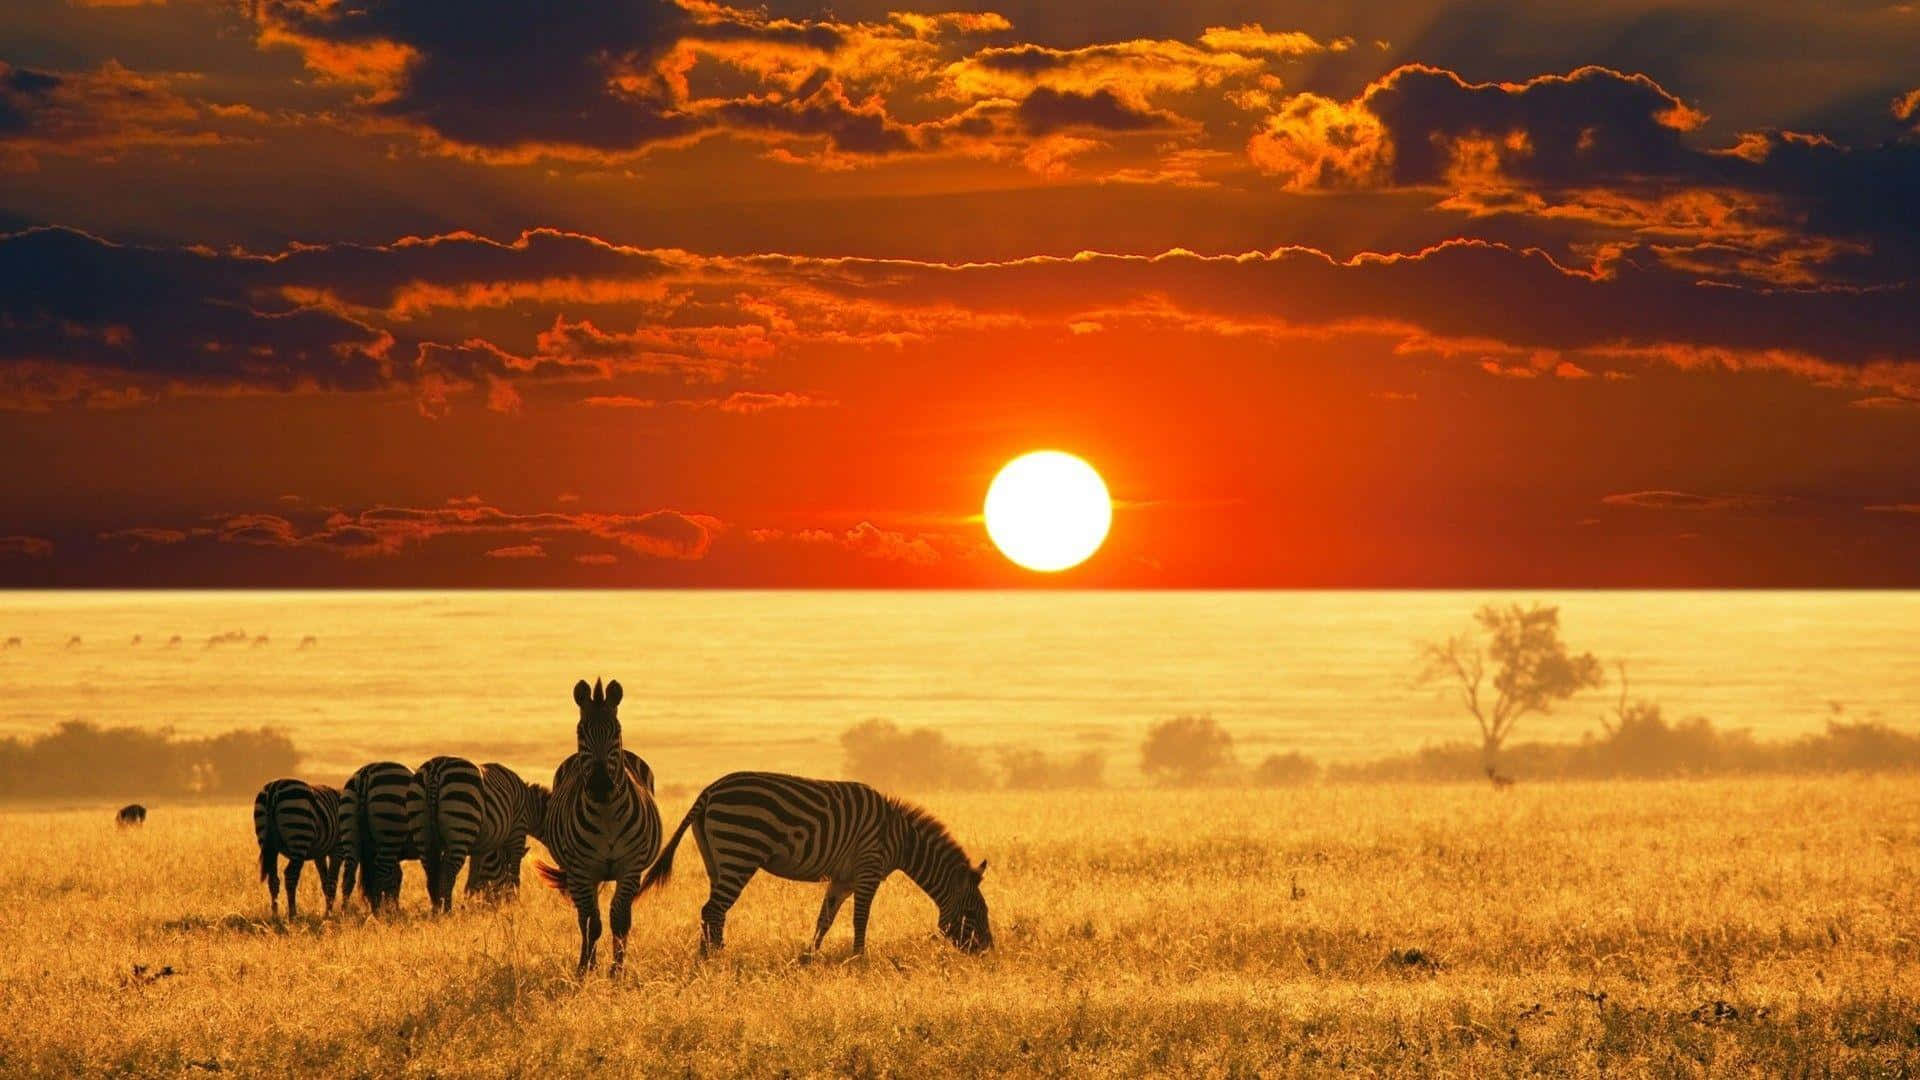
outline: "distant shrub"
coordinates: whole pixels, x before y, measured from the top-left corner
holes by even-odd
[[[1283,754],[1271,754],[1254,768],[1251,778],[1254,783],[1263,786],[1292,786],[1310,783],[1318,779],[1321,771],[1319,764],[1301,752],[1294,751]]]
[[[1225,778],[1234,768],[1236,763],[1230,735],[1209,715],[1182,715],[1159,723],[1150,728],[1142,747],[1142,771],[1149,777],[1180,783],[1197,783]]]
[[[1104,785],[1105,756],[1097,751],[1088,751],[1074,756],[1056,759],[1036,749],[1022,748],[1002,751],[1001,763],[1008,787],[1014,789],[1038,790],[1099,787]]]
[[[1761,742],[1744,730],[1721,730],[1705,717],[1691,717],[1676,723],[1665,720],[1658,705],[1641,702],[1620,709],[1618,720],[1599,734],[1575,743],[1523,743],[1507,747],[1501,771],[1523,779],[1595,779],[1862,771],[1920,770],[1920,735],[1905,733],[1878,722],[1830,722],[1824,732],[1781,742]],[[1358,781],[1445,780],[1484,780],[1481,749],[1467,743],[1453,743],[1367,762],[1337,765],[1327,770],[1331,779]]]
[[[204,796],[252,794],[265,780],[294,773],[301,756],[287,735],[273,729],[238,730],[211,737],[179,738],[170,730],[148,731],[126,727],[106,729],[85,721],[62,722],[52,733],[32,739],[8,738],[0,741],[0,792],[12,798],[103,798],[135,795]]]
[[[884,789],[974,789],[991,787],[991,775],[979,750],[955,744],[932,728],[902,729],[890,720],[870,719],[846,730],[840,737],[848,775]]]

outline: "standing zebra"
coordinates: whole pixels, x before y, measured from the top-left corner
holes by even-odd
[[[472,850],[466,890],[470,895],[482,892],[516,894],[528,836],[541,840],[550,792],[544,785],[526,783],[510,769],[496,762],[481,765],[481,823]]]
[[[401,860],[419,856],[413,842],[407,802],[414,771],[397,762],[380,762],[363,766],[349,778],[341,796],[341,821],[359,870],[363,895],[371,909],[378,912],[386,901],[397,903],[402,881]]]
[[[273,916],[279,916],[280,879],[277,869],[278,856],[286,856],[287,918],[296,920],[298,883],[305,861],[317,863],[327,914],[332,914],[339,870],[341,791],[331,787],[288,778],[267,782],[254,801],[254,827],[260,854],[260,877],[268,886]]]
[[[419,852],[426,874],[432,909],[446,913],[452,911],[453,883],[477,839],[482,823],[482,778],[480,768],[464,758],[437,755],[421,765],[412,775],[407,796],[407,811],[414,848]]]
[[[598,681],[591,687],[582,679],[573,690],[581,714],[576,733],[578,750],[557,768],[541,838],[558,865],[536,862],[536,869],[549,886],[566,891],[575,903],[581,933],[580,974],[592,968],[601,927],[597,893],[602,882],[617,882],[608,910],[613,938],[612,974],[617,974],[623,963],[632,907],[642,876],[660,849],[661,822],[651,794],[623,749],[617,708],[623,696],[620,683],[611,680],[602,691]]]
[[[716,781],[701,792],[641,885],[643,892],[668,880],[680,837],[692,826],[710,881],[709,899],[702,909],[702,950],[723,947],[726,915],[748,881],[760,868],[788,880],[829,882],[811,947],[817,951],[847,896],[854,898],[854,952],[863,952],[871,902],[879,884],[896,870],[902,871],[937,904],[939,930],[961,949],[974,953],[992,947],[987,906],[979,888],[987,863],[972,865],[948,829],[923,809],[882,794],[863,783],[817,780],[766,772],[735,772]]]

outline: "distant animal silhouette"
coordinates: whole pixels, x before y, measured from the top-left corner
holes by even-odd
[[[482,780],[481,826],[471,855],[466,890],[468,894],[485,893],[501,896],[516,896],[528,837],[543,841],[544,821],[551,792],[543,785],[525,782],[508,767],[495,762],[480,765]]]
[[[82,645],[82,638],[78,635],[71,635],[66,644],[66,648],[74,648]]]
[[[138,646],[142,644],[143,638],[142,634],[135,634],[130,643],[131,646]]]
[[[338,876],[343,864],[343,837],[340,827],[341,791],[326,785],[310,785],[298,779],[284,778],[267,782],[254,800],[254,825],[260,860],[260,877],[268,886],[273,916],[279,917],[280,876],[277,869],[279,856],[286,857],[287,918],[296,919],[298,884],[305,862],[317,863],[327,914],[331,914],[335,903]]]
[[[618,680],[590,686],[582,679],[573,689],[580,716],[576,729],[577,751],[557,768],[541,838],[558,865],[538,861],[535,868],[549,886],[566,891],[575,904],[581,935],[578,973],[591,969],[602,927],[598,907],[598,887],[607,880],[617,883],[608,910],[613,939],[611,974],[618,974],[623,964],[632,908],[643,875],[660,849],[661,823],[652,795],[630,763],[638,759],[625,753],[617,710],[624,694]]]
[[[171,636],[166,644],[166,648],[173,648],[178,647],[184,642],[180,635],[176,634]]]
[[[1512,777],[1499,774],[1491,764],[1484,769],[1495,790],[1504,790],[1512,788],[1515,782]]]
[[[306,635],[300,641],[297,648],[303,650],[317,645],[317,638],[313,635]]]
[[[454,880],[473,849],[482,825],[482,776],[480,768],[465,758],[438,755],[422,764],[412,775],[407,797],[407,811],[414,845],[419,851],[426,874],[433,910],[451,913]]]
[[[244,630],[234,630],[211,635],[206,642],[206,647],[211,648],[217,645],[240,643],[248,640],[248,636]]]
[[[767,772],[736,772],[720,778],[701,792],[642,883],[642,893],[669,879],[678,842],[691,827],[710,878],[709,898],[702,909],[702,952],[723,947],[726,915],[747,883],[759,869],[790,880],[828,882],[828,888],[817,919],[812,947],[817,952],[846,897],[853,896],[854,951],[863,953],[871,904],[879,885],[896,870],[902,871],[937,904],[939,930],[957,947],[973,953],[993,945],[987,905],[979,889],[987,863],[973,864],[945,826],[923,809],[891,798],[862,783],[818,780]]]
[[[22,639],[17,636],[10,636],[5,641],[3,647],[7,649],[22,647],[23,643]]]
[[[377,912],[390,903],[397,904],[402,884],[402,860],[420,857],[414,841],[406,805],[414,771],[399,763],[390,761],[369,764],[354,772],[341,792],[341,828],[349,833],[355,862],[359,870],[362,894],[371,910]],[[351,866],[347,883],[351,887]]]
[[[123,828],[140,826],[144,824],[147,814],[146,808],[139,804],[129,804],[118,811],[116,815],[116,824]]]
[[[262,634],[252,638],[251,646],[256,648],[268,645],[270,640],[268,635]]]

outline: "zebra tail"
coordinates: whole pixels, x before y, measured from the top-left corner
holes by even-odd
[[[278,834],[274,801],[269,799],[267,792],[263,790],[256,796],[255,805],[256,829],[260,855],[259,875],[262,882],[269,881],[275,870],[275,861],[278,849],[283,845]]]
[[[536,873],[547,886],[557,891],[567,892],[565,874],[563,869],[545,861],[536,859],[534,866]]]
[[[359,865],[360,883],[363,898],[372,910],[377,902],[372,871],[372,862],[375,852],[370,803],[367,797],[368,792],[362,791],[356,798],[354,820],[356,861]]]
[[[660,885],[664,885],[671,877],[674,858],[679,842],[703,807],[703,800],[696,800],[674,832],[672,836],[642,880],[636,895],[641,895]]]

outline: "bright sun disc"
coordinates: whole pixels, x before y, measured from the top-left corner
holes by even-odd
[[[989,487],[984,504],[985,527],[996,546],[1014,563],[1032,570],[1050,572],[1064,570],[1084,561],[1100,548],[1111,526],[1112,507],[1108,491],[1099,474],[1082,459],[1060,451],[1035,451],[1015,459],[1002,468]]]

